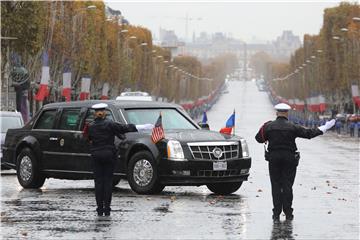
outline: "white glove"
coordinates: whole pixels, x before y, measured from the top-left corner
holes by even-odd
[[[323,125],[317,128],[320,130],[324,133],[328,130],[332,128],[335,124],[335,119],[333,119],[331,120],[326,122],[325,125]]]
[[[152,124],[144,124],[142,125],[136,125],[136,127],[138,131],[142,130],[146,130],[154,128],[154,125]]]

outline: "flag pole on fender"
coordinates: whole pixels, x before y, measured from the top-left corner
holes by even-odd
[[[234,131],[233,130],[233,135],[235,135],[235,124],[236,126],[235,121],[235,108],[233,112],[234,118],[234,123],[233,127]]]

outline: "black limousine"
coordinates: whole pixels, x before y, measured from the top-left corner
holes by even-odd
[[[126,133],[123,142],[116,138],[117,153],[118,157],[114,174],[114,186],[122,179],[127,179],[133,191],[142,194],[160,193],[166,185],[190,185],[195,186],[206,185],[210,191],[219,194],[229,194],[238,190],[243,182],[248,179],[251,162],[246,141],[242,137],[226,135],[214,131],[204,130],[190,118],[183,108],[175,104],[156,102],[107,100],[103,101],[93,100],[64,103],[54,103],[45,105],[23,128],[9,130],[6,136],[3,152],[2,163],[16,170],[19,183],[25,188],[39,188],[43,185],[46,178],[73,179],[93,179],[92,161],[89,151],[89,144],[83,134],[84,126],[93,120],[94,116],[93,104],[104,102],[108,104],[107,113],[107,118],[122,123],[144,124],[155,123],[161,110],[165,138],[156,144],[151,141],[151,130],[143,130],[139,132]]]

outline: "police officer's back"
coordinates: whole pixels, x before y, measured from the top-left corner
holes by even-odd
[[[292,108],[288,105],[283,103],[275,106],[277,112],[277,116],[276,120],[265,123],[260,129],[254,138],[260,143],[268,143],[267,151],[265,155],[267,160],[269,161],[269,171],[272,189],[273,205],[273,219],[278,220],[282,211],[284,212],[288,220],[293,220],[293,215],[292,203],[293,197],[292,188],[295,178],[297,164],[298,166],[299,155],[295,141],[297,137],[310,139],[319,135],[321,135],[333,126],[335,121],[333,120],[318,128],[308,129],[288,121],[288,111]]]
[[[94,163],[95,192],[97,207],[97,212],[100,217],[101,215],[110,216],[111,207],[110,209],[112,194],[112,180],[116,157],[116,149],[114,144],[115,136],[119,137],[120,139],[124,139],[124,133],[137,131],[135,125],[131,124],[122,124],[109,120],[104,117],[106,116],[105,109],[108,104],[100,103],[92,106],[95,111],[95,120],[88,126],[88,138],[91,144],[90,150]]]

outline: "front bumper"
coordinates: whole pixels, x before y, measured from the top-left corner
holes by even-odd
[[[161,159],[159,166],[160,174],[160,182],[165,185],[196,185],[194,186],[204,185],[212,183],[218,183],[235,182],[246,181],[248,178],[251,165],[251,157],[247,158],[244,158],[232,160],[227,160],[227,169],[218,171],[213,170],[213,161],[197,160],[177,161],[173,161],[166,159]]]

